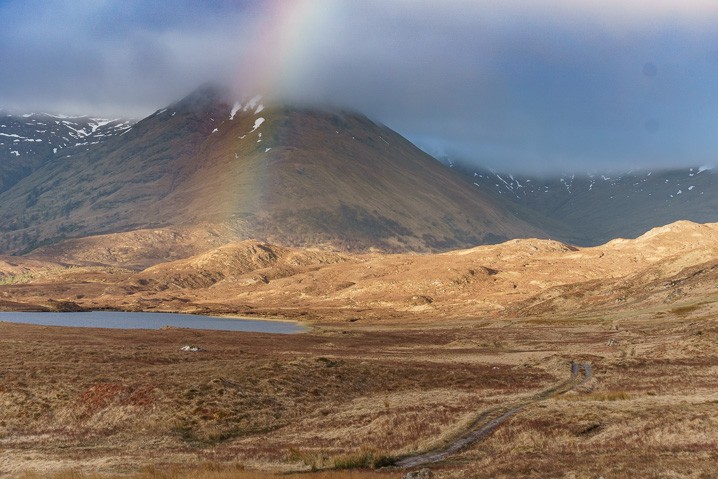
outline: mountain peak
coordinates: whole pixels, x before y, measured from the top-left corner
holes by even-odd
[[[139,122],[129,134],[86,150],[71,151],[71,161],[47,161],[11,190],[0,195],[0,247],[5,252],[16,252],[68,238],[162,226],[189,227],[208,223],[230,228],[238,239],[255,239],[285,245],[331,245],[340,249],[408,251],[444,250],[526,236],[543,236],[542,231],[515,217],[502,203],[484,195],[393,131],[359,114],[314,108],[271,105],[266,108],[258,94],[235,103],[227,88],[206,83],[183,99]],[[20,222],[18,211],[23,217],[42,220]]]
[[[229,103],[231,96],[230,89],[223,85],[209,82],[202,85],[185,97],[172,105],[172,108],[176,110],[195,112],[203,111],[215,105]]]

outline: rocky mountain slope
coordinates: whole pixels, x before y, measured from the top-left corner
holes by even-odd
[[[439,250],[496,242],[514,237],[545,236],[540,228],[517,218],[492,196],[484,194],[393,131],[355,112],[264,104],[257,98],[235,103],[219,88],[207,86],[146,118],[125,131],[82,151],[76,150],[39,167],[20,182],[0,194],[0,251],[18,253],[70,238],[151,228],[172,228],[180,232],[201,224],[230,229],[235,239],[253,238],[280,244],[297,246],[327,244],[340,249]]]
[[[134,121],[123,119],[107,119],[82,116],[69,116],[37,113],[18,115],[0,111],[0,192],[7,190],[23,178],[48,162],[65,155],[68,150],[86,150],[111,137],[119,135],[131,127]]]
[[[554,238],[578,245],[597,245],[618,237],[634,238],[655,227],[681,220],[700,222],[718,222],[718,174],[709,168],[703,167],[607,174],[536,177],[499,173],[455,163],[450,166],[478,189],[507,201],[518,216],[534,224],[538,224]]]

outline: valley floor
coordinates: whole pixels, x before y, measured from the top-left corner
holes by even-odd
[[[483,411],[522,400],[567,378],[572,360],[591,363],[594,377],[576,390],[528,405],[480,442],[430,467],[438,478],[497,477],[713,477],[718,456],[718,326],[716,297],[699,302],[618,310],[496,319],[466,318],[413,323],[410,316],[393,321],[371,323],[338,321],[316,323],[310,332],[291,336],[183,330],[135,331],[58,328],[4,323],[0,329],[0,474],[10,477],[78,477],[67,470],[106,476],[119,474],[140,477],[263,477],[247,471],[284,472],[388,465],[395,459],[437,447],[461,433]],[[402,477],[407,471],[386,467],[373,472],[335,472],[316,477],[337,478]],[[184,344],[198,344],[204,352],[179,351]]]
[[[74,469],[89,474],[147,477],[258,477],[254,471],[272,473],[328,471],[327,479],[402,477],[407,471],[390,465],[410,456],[437,450],[466,433],[478,418],[526,405],[479,441],[431,466],[437,478],[492,477],[695,477],[714,477],[718,455],[718,225],[680,222],[650,231],[635,240],[618,239],[594,248],[578,248],[556,242],[529,239],[438,254],[353,254],[317,248],[289,248],[249,240],[184,251],[179,259],[156,257],[177,234],[141,231],[77,240],[22,257],[0,257],[0,310],[92,310],[167,311],[297,319],[312,325],[309,332],[290,336],[174,329],[153,330],[89,330],[0,323],[0,475],[68,478]],[[591,380],[563,394],[539,394],[569,378],[572,362],[590,365]],[[201,347],[200,353],[181,350],[187,344]]]

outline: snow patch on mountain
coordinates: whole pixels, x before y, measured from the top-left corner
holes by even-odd
[[[0,159],[4,156],[43,157],[53,154],[64,148],[73,147],[91,147],[113,136],[125,133],[135,122],[131,120],[92,117],[88,116],[71,116],[59,114],[39,113],[28,113],[14,116],[10,114],[0,115],[0,139],[5,138],[12,141],[8,144],[0,143]]]
[[[253,132],[259,128],[265,121],[266,120],[262,117],[260,117],[255,120],[255,122],[253,128],[250,132],[250,133]]]
[[[257,108],[258,105],[261,100],[261,95],[256,95],[250,99],[247,104],[243,107],[243,111],[248,111]]]
[[[242,108],[242,104],[239,102],[235,102],[231,110],[229,120],[233,120],[237,112]]]

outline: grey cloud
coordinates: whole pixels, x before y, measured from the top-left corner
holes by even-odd
[[[157,1],[97,2],[89,1],[48,2],[18,1],[0,6],[0,17],[6,26],[0,33],[0,107],[22,110],[51,110],[72,113],[97,113],[111,115],[142,116],[188,92],[201,83],[217,78],[227,78],[235,69],[232,46],[243,40],[234,33],[247,23],[237,2],[223,2],[233,8],[207,7],[221,2],[163,2]]]
[[[445,2],[316,0],[304,4],[315,14],[297,37],[284,40],[261,37],[276,19],[270,15],[294,2],[183,1],[9,2],[0,7],[4,27],[0,34],[0,107],[141,116],[171,102],[212,78],[247,86],[253,77],[270,77],[278,95],[294,101],[328,103],[357,109],[399,131],[414,141],[495,168],[515,171],[590,170],[713,163],[718,146],[714,125],[718,112],[718,10],[711,1],[653,1],[650,9],[635,8],[613,0],[577,4],[568,0],[527,2],[449,1]],[[292,58],[281,58],[285,52],[275,50],[278,41],[289,42]],[[277,27],[268,29],[277,36],[288,35]],[[266,64],[246,63],[258,58]],[[276,70],[276,61],[288,62]]]

